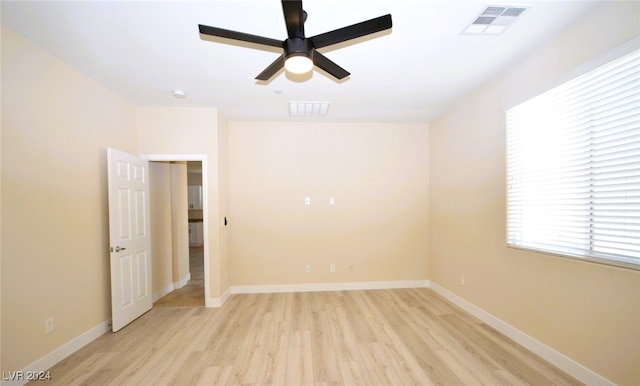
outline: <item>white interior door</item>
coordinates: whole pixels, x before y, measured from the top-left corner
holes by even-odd
[[[149,176],[148,161],[133,155],[109,148],[108,152],[108,184],[111,282],[112,316],[112,331],[117,331],[152,308],[151,280],[151,264],[149,194]]]

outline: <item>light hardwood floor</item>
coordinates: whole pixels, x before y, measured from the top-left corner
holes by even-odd
[[[63,385],[262,385],[431,385],[574,385],[578,382],[450,303],[431,290],[426,288],[384,290],[232,295],[221,308],[174,308],[156,307],[117,333],[107,333],[52,368],[50,384]]]

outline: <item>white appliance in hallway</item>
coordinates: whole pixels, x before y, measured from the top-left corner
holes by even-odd
[[[198,246],[202,246],[204,243],[203,221],[200,219],[189,219],[189,247]]]

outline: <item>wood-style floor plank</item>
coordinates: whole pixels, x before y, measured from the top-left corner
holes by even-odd
[[[318,292],[234,295],[220,308],[156,307],[117,333],[107,333],[50,369],[52,378],[46,385],[368,385],[576,385],[580,383],[482,322],[450,303],[430,289],[396,289],[390,290]]]

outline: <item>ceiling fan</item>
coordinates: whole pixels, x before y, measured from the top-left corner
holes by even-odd
[[[302,0],[282,0],[282,5],[288,37],[282,41],[265,37],[204,25],[199,25],[199,30],[202,34],[264,45],[274,47],[283,48],[283,54],[279,57],[254,79],[267,81],[283,67],[288,71],[301,74],[312,70],[314,65],[338,79],[343,79],[351,74],[316,50],[325,47],[392,28],[392,20],[390,14],[307,38],[304,31],[304,24],[308,14],[302,9]]]

